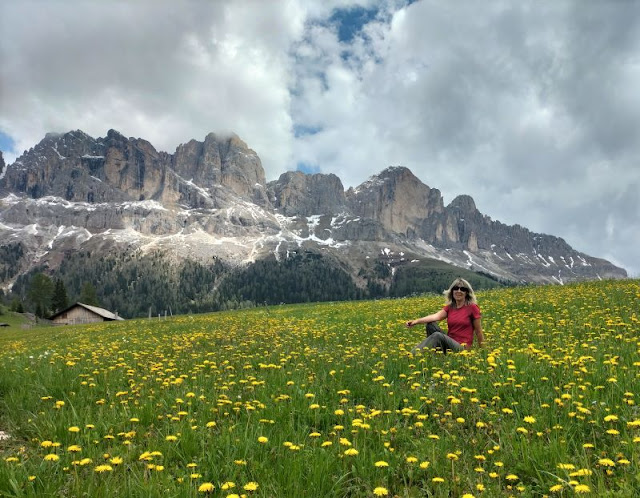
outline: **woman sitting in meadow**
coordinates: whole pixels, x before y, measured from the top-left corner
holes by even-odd
[[[459,351],[471,348],[475,336],[480,347],[484,341],[481,323],[481,312],[476,303],[476,298],[470,283],[461,278],[457,278],[444,293],[446,297],[446,305],[439,311],[427,316],[406,322],[406,327],[412,327],[421,324],[426,324],[426,339],[416,346],[412,352],[425,348],[442,350],[446,354],[447,350]],[[448,335],[443,332],[436,323],[447,318]]]

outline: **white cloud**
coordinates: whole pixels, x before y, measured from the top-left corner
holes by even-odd
[[[639,158],[640,87],[640,3],[558,1],[554,2],[522,1],[460,2],[383,0],[177,1],[100,2],[27,0],[0,4],[1,60],[0,130],[14,139],[18,153],[36,144],[49,131],[82,130],[96,137],[113,128],[128,136],[144,137],[159,149],[172,152],[178,144],[194,138],[201,141],[209,131],[234,131],[260,155],[269,180],[302,162],[339,176],[346,186],[356,185],[391,164],[407,165],[424,183],[441,190],[447,203],[459,194],[470,194],[482,212],[504,222],[563,237],[578,250],[622,264],[636,276],[640,271],[633,247],[640,245],[640,177]],[[347,10],[360,19],[345,39],[340,24]]]

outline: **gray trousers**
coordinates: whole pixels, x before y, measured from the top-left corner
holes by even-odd
[[[426,325],[426,338],[419,344],[413,348],[412,353],[425,348],[430,349],[436,349],[442,351],[445,355],[448,349],[457,352],[461,351],[464,349],[462,345],[445,334],[435,322],[431,322]]]

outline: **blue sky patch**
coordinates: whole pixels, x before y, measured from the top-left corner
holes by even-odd
[[[296,170],[302,172],[306,174],[315,174],[320,173],[320,169],[318,165],[316,164],[310,164],[303,162],[299,162],[298,164],[297,162]]]
[[[322,127],[318,127],[301,125],[296,124],[293,128],[294,134],[296,138],[309,135],[314,135],[322,131]]]
[[[374,19],[378,12],[377,8],[366,9],[362,7],[355,7],[346,9],[338,9],[334,10],[329,22],[338,26],[338,37],[341,42],[349,42],[361,31],[362,27]]]
[[[14,152],[15,142],[11,137],[0,130],[0,150],[4,153],[10,153]]]

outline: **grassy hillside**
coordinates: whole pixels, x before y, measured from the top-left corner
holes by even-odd
[[[576,494],[628,497],[640,494],[640,415],[638,411],[640,375],[640,281],[626,280],[543,287],[522,287],[479,292],[487,345],[461,354],[411,354],[411,348],[422,339],[422,330],[404,328],[404,321],[435,311],[442,305],[442,296],[267,307],[161,320],[140,320],[87,326],[5,331],[0,336],[0,430],[12,436],[0,442],[0,495],[7,496],[270,497],[453,496],[572,496]]]

